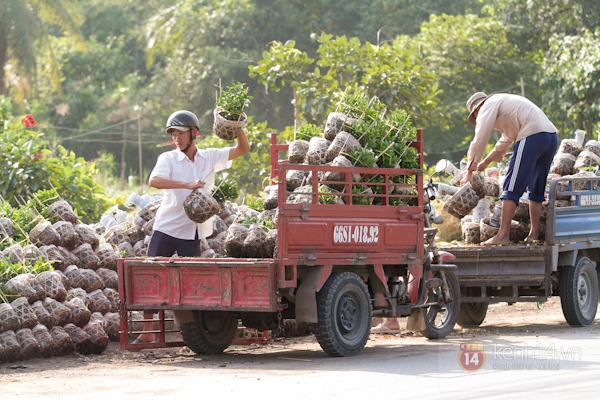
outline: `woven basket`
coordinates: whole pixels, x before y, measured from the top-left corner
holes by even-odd
[[[38,300],[31,304],[31,308],[36,317],[38,323],[50,328],[56,324],[54,317],[47,311],[40,300]]]
[[[0,332],[11,330],[17,330],[20,326],[20,319],[15,310],[9,303],[0,303]]]
[[[479,197],[475,191],[471,187],[470,181],[463,186],[445,202],[442,209],[446,212],[460,219],[461,219],[471,212],[477,205],[479,201]]]
[[[118,289],[118,274],[115,270],[104,268],[99,268],[96,272],[103,282],[105,287],[113,289]]]
[[[293,191],[297,188],[305,184],[306,184],[308,176],[309,171],[293,170],[288,170],[286,174],[286,186],[288,191]]]
[[[64,326],[64,330],[68,333],[72,341],[75,346],[76,351],[81,354],[89,354],[89,350],[91,343],[91,338],[89,334],[88,334],[80,328],[73,324],[69,323]]]
[[[221,206],[207,190],[203,188],[195,188],[190,194],[183,203],[183,207],[188,217],[194,222],[201,223],[206,221],[221,210]]]
[[[484,180],[483,188],[484,196],[491,197],[499,197],[501,191],[501,187],[500,186],[497,178],[489,178],[485,177]]]
[[[21,348],[21,359],[29,359],[38,357],[40,354],[40,349],[31,329],[29,328],[22,328],[15,332],[17,340]]]
[[[216,107],[213,112],[214,117],[213,128],[214,133],[220,138],[226,140],[232,140],[236,139],[241,131],[247,120],[247,115],[244,113],[241,114],[239,120],[228,120],[222,115],[226,114],[225,110],[220,107]]]
[[[80,260],[78,266],[81,268],[90,269],[94,270],[100,267],[101,263],[100,259],[93,249],[89,243],[85,243],[75,248],[72,253]]]
[[[521,222],[513,220],[511,224],[509,236],[511,242],[516,243],[523,241],[527,238],[529,231],[529,224],[526,222]]]
[[[48,297],[42,301],[43,307],[52,315],[53,315],[56,325],[64,326],[66,324],[71,322],[72,315],[70,309],[61,303]]]
[[[241,224],[237,223],[232,223],[228,230],[227,235],[224,241],[224,245],[226,253],[228,256],[236,258],[244,258],[244,242],[246,237],[248,233],[248,228]]]
[[[80,224],[73,226],[79,235],[80,243],[89,243],[93,250],[97,248],[99,244],[99,238],[93,229],[86,225],[82,224]]]
[[[113,246],[107,243],[101,243],[95,252],[100,261],[99,265],[99,269],[104,268],[115,271],[117,270],[117,263],[118,257],[115,251]]]
[[[9,238],[9,237],[13,237],[15,233],[14,228],[14,224],[11,219],[10,219],[6,217],[2,217],[1,219],[0,217],[0,239]]]
[[[471,187],[476,193],[479,198],[485,197],[485,190],[484,188],[485,182],[483,174],[480,172],[475,171],[472,175],[471,182],[470,180]],[[467,171],[463,171],[451,179],[450,185],[457,187],[459,187],[462,179],[465,175]]]
[[[513,217],[514,220],[522,222],[529,222],[530,220],[529,207],[529,200],[522,198],[520,198]]]
[[[105,324],[104,329],[108,336],[111,341],[118,341],[120,337],[119,331],[120,329],[120,319],[118,313],[111,313],[109,312],[104,315]]]
[[[75,351],[75,346],[69,334],[65,330],[62,326],[54,326],[49,331],[55,344],[55,356],[62,356],[70,354]]]
[[[79,240],[79,236],[74,228],[72,223],[68,221],[58,221],[51,225],[56,231],[59,235],[60,239],[59,244],[69,250],[73,249],[78,246]]]

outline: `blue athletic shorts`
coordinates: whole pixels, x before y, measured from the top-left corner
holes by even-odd
[[[545,200],[545,190],[548,174],[555,154],[558,146],[558,135],[555,133],[541,132],[528,137],[516,142],[513,147],[513,153],[510,160],[508,169],[503,186],[503,191],[500,198],[513,200],[517,205],[522,195],[527,189],[529,201],[542,202]]]

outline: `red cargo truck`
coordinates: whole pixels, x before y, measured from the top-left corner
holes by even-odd
[[[444,338],[454,327],[460,306],[460,291],[453,265],[443,263],[435,245],[436,228],[430,228],[429,196],[424,192],[422,132],[418,131],[417,140],[407,144],[418,149],[420,169],[363,168],[292,164],[278,160],[278,153],[287,147],[272,143],[272,176],[278,181],[278,239],[274,257],[257,259],[221,258],[140,258],[120,259],[118,266],[120,279],[122,347],[133,349],[130,311],[145,310],[172,310],[185,344],[199,354],[220,353],[232,343],[240,320],[243,326],[263,331],[277,328],[285,318],[312,323],[315,336],[325,352],[334,356],[351,356],[359,354],[369,338],[372,317],[408,317],[408,327],[430,338]],[[306,202],[295,204],[287,202],[286,175],[289,170],[308,171],[311,189]],[[342,185],[344,189],[337,194],[326,193],[339,199],[335,204],[323,204],[319,189],[326,184]],[[342,174],[342,181],[324,181],[327,172]],[[353,183],[356,174],[378,178]],[[352,188],[358,184],[372,190],[354,194]],[[168,345],[162,330],[157,346]],[[369,204],[357,205],[365,197]]]

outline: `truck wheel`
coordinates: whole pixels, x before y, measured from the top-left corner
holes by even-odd
[[[424,310],[425,330],[419,332],[424,336],[431,339],[438,339],[446,337],[454,328],[457,320],[460,309],[460,289],[458,280],[453,271],[444,271],[446,279],[449,286],[449,291],[452,299],[448,304],[431,306]],[[437,301],[437,296],[434,295],[432,289],[430,289],[426,302]],[[434,275],[439,277],[440,272],[436,272]]]
[[[486,316],[488,308],[488,303],[484,302],[472,302],[466,303],[461,301],[457,322],[461,327],[479,327],[484,320]],[[471,297],[477,297],[481,295],[481,288],[469,287],[466,290],[466,296]]]
[[[364,347],[369,337],[371,325],[371,305],[369,293],[365,282],[355,273],[344,272],[332,274],[328,279],[323,287],[317,294],[318,323],[313,324],[313,331],[322,349],[331,356],[354,356],[359,354]]]
[[[229,312],[201,311],[194,311],[194,322],[180,324],[180,331],[186,345],[193,351],[198,354],[218,354],[223,352],[232,342],[237,332],[238,322],[237,318],[232,318]]]
[[[599,291],[598,282],[598,277],[592,261],[587,257],[580,257],[575,266],[566,267],[562,268],[559,278],[559,287],[561,302],[563,313],[568,324],[572,326],[588,326],[594,321],[599,300],[598,295]]]

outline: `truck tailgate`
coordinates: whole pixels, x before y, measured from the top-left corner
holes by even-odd
[[[276,269],[274,260],[225,258],[214,259],[190,258],[133,258],[119,260],[120,290],[121,300],[126,303],[128,309],[156,309],[183,310],[188,309],[205,310],[218,309],[222,311],[276,311],[275,274]]]

